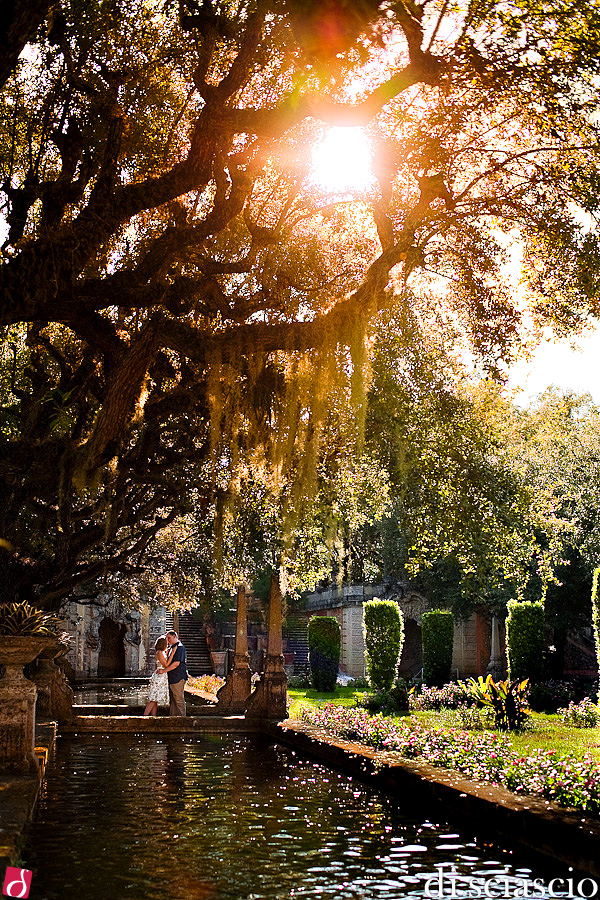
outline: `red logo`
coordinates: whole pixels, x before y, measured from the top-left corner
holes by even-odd
[[[7,897],[16,898],[28,898],[32,879],[32,871],[13,867],[7,867],[3,887],[3,895]]]

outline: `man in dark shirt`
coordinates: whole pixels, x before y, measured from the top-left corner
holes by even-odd
[[[185,683],[188,677],[186,662],[186,653],[184,645],[179,641],[178,634],[174,631],[168,631],[166,639],[170,649],[169,661],[166,670],[168,676],[170,700],[170,716],[186,716],[186,708],[184,694]]]

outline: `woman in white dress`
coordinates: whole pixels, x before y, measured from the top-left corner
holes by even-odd
[[[165,637],[161,637],[156,641],[155,650],[156,670],[151,677],[149,684],[148,702],[143,716],[153,716],[157,715],[159,705],[164,706],[169,705],[170,700],[169,695],[169,687],[167,674],[165,670],[168,665],[168,659],[165,652],[168,645]]]

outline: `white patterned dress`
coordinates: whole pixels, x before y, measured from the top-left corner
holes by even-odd
[[[148,702],[155,701],[160,706],[169,705],[170,701],[168,679],[167,673],[159,674],[156,670],[150,679],[149,686]],[[162,668],[156,656],[157,666]]]

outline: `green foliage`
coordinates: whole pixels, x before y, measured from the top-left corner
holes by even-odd
[[[600,46],[597,4],[555,0],[550,15],[543,4],[469,4],[337,3],[332,20],[313,2],[266,0],[262,3],[63,0],[53,25],[20,36],[30,46],[5,82],[0,104],[0,164],[4,223],[0,315],[4,346],[0,353],[0,536],[15,552],[0,560],[0,589],[54,607],[75,592],[118,586],[186,606],[267,567],[285,564],[294,590],[321,576],[331,557],[340,578],[368,577],[399,562],[413,573],[449,558],[456,562],[459,593],[478,597],[478,586],[518,579],[523,558],[531,556],[532,526],[523,485],[507,465],[501,439],[471,398],[451,360],[470,356],[479,371],[496,376],[515,354],[524,321],[576,330],[598,311],[599,237],[579,213],[600,206],[597,63]],[[332,121],[356,118],[355,101],[372,142],[374,184],[339,192],[312,177],[311,150]],[[525,298],[516,297],[506,270],[506,245],[517,240],[523,245]],[[383,372],[389,318],[395,318],[399,343]],[[193,512],[178,536],[153,547],[158,535]],[[379,343],[367,410],[370,349]],[[367,452],[353,461],[367,415]]]
[[[493,585],[508,578],[519,586],[535,543],[530,490],[515,469],[505,437],[506,402],[491,383],[472,386],[447,359],[444,348],[445,337],[423,333],[411,317],[390,311],[382,316],[374,347],[373,381],[369,396],[367,431],[389,473],[392,520],[383,536],[388,572],[396,564],[402,576],[406,570],[425,594],[437,597],[439,603],[461,615],[468,615]]]
[[[32,606],[24,600],[20,602],[6,603],[0,605],[0,635],[8,635],[12,636],[34,634],[48,634],[52,633],[48,626],[53,618],[50,614],[45,613],[41,610]]]
[[[590,698],[586,698],[578,703],[571,701],[568,707],[560,710],[562,723],[569,726],[580,728],[596,728],[600,723],[600,712],[598,706],[594,704]]]
[[[555,713],[575,698],[576,690],[574,684],[564,681],[548,680],[548,681],[530,684],[528,699],[531,709],[537,712]]]
[[[402,615],[398,606],[394,601],[374,598],[363,605],[364,615],[363,628],[365,648],[365,661],[367,677],[370,687],[376,691],[390,691],[396,680],[404,639],[404,625]]]
[[[596,567],[593,573],[593,581],[591,602],[592,610],[592,616],[596,654],[599,677],[599,686],[600,684],[600,567]],[[599,688],[598,700],[600,701],[600,686]]]
[[[341,628],[336,618],[327,616],[312,616],[308,622],[309,663],[313,688],[318,691],[333,692],[335,688],[338,671],[341,645]]]
[[[409,710],[409,695],[407,687],[404,682],[399,682],[387,690],[382,690],[371,692],[356,693],[356,705],[373,713],[382,713],[386,715],[392,715]]]
[[[481,706],[493,709],[495,726],[502,730],[518,730],[523,728],[529,714],[527,703],[528,680],[508,680],[495,682],[490,674],[485,680],[481,676],[476,680],[472,678],[468,681],[472,695]]]
[[[454,633],[454,617],[451,611],[435,609],[425,613],[422,618],[422,635],[424,680],[427,685],[440,687],[450,681]]]
[[[542,602],[510,600],[507,605],[508,613],[506,621],[506,645],[509,679],[528,679],[534,682],[542,680],[544,664],[544,606]]]
[[[467,685],[464,681],[446,683],[443,687],[428,687],[422,684],[419,690],[415,686],[409,690],[410,709],[415,710],[426,710],[453,709],[464,706],[470,699],[470,692]]]
[[[457,709],[458,720],[461,728],[470,731],[485,731],[494,727],[495,723],[495,717],[494,710],[490,707],[481,707],[474,705],[472,706],[462,706]]]

